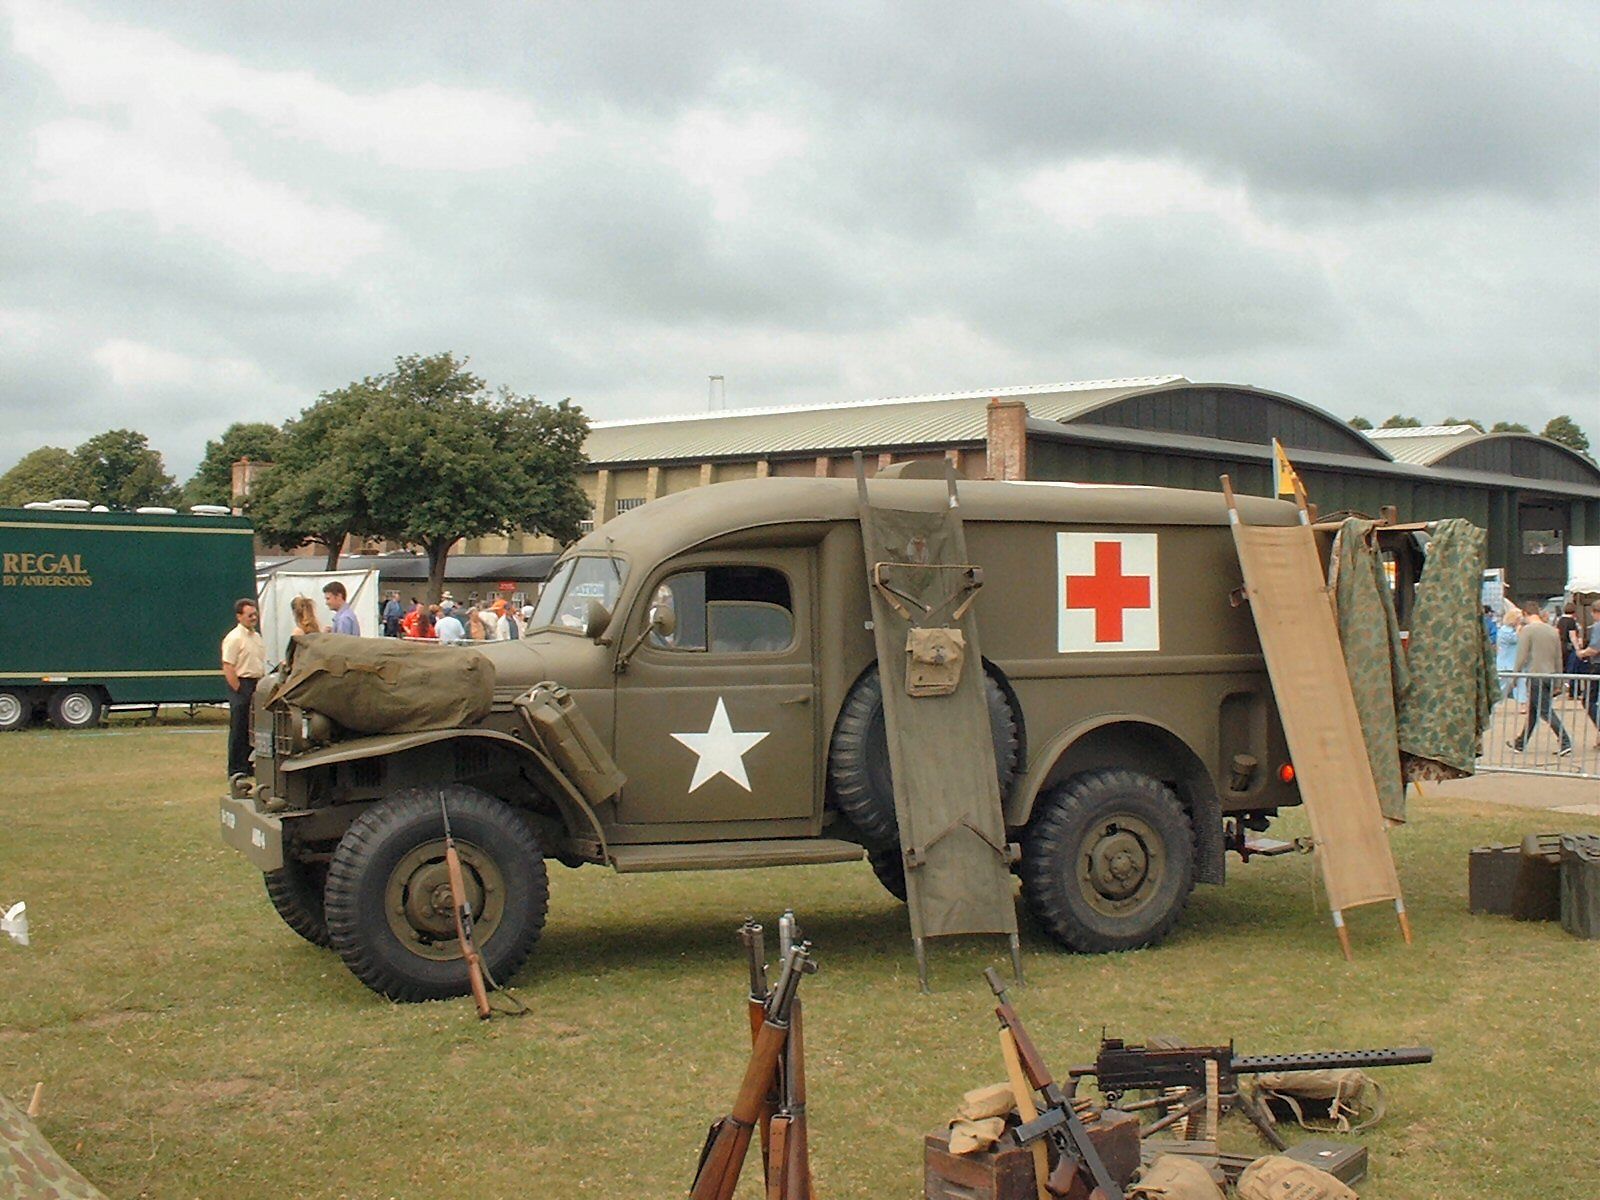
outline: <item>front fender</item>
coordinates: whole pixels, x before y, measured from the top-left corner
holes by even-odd
[[[540,749],[513,735],[494,730],[453,728],[398,734],[376,735],[352,739],[300,755],[281,763],[281,769],[287,773],[388,756],[433,744],[458,741],[489,742],[506,749],[550,785],[545,792],[559,809],[570,837],[595,840],[603,857],[606,852],[606,841],[600,822],[592,807],[551,758]]]

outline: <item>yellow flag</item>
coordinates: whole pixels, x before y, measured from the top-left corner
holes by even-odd
[[[1276,495],[1293,497],[1298,494],[1297,487],[1300,483],[1298,475],[1279,442],[1275,437],[1272,441],[1276,468]]]

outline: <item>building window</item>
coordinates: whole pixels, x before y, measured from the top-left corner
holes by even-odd
[[[645,498],[634,498],[630,499],[618,499],[615,503],[615,508],[617,515],[630,511],[646,503]]]

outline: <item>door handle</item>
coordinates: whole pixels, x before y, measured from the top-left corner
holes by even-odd
[[[782,705],[799,705],[811,703],[812,697],[808,694],[779,702]]]

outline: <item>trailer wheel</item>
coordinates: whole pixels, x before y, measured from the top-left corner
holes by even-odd
[[[0,689],[0,732],[9,732],[27,728],[32,722],[32,699],[27,693],[14,689]]]
[[[527,959],[542,932],[549,902],[545,860],[532,825],[504,802],[472,787],[452,785],[442,788],[407,788],[362,813],[345,833],[333,855],[324,897],[330,941],[353,974],[370,988],[396,1001],[414,1002],[464,995],[469,991],[468,974],[454,926],[445,857],[441,798],[446,802],[475,922],[475,940],[491,975],[507,983]]]
[[[265,889],[274,908],[289,928],[312,944],[322,948],[331,948],[331,943],[325,913],[324,892],[328,871],[327,863],[305,863],[286,858],[284,868],[263,874]]]
[[[856,681],[842,704],[829,750],[828,773],[830,803],[853,823],[868,851],[898,848],[899,838],[879,668],[874,664]],[[1006,794],[1016,774],[1020,757],[1019,724],[1006,692],[985,663],[983,676],[1001,796]]]
[[[63,688],[52,693],[48,703],[48,712],[51,723],[59,729],[80,730],[98,726],[102,720],[104,705],[100,693],[95,688]]]
[[[1194,884],[1193,835],[1190,819],[1175,794],[1159,780],[1125,769],[1104,769],[1078,774],[1041,797],[1025,836],[1020,870],[1023,892],[1031,910],[1050,935],[1069,950],[1095,953],[1133,949],[1162,941],[1180,918]]]

